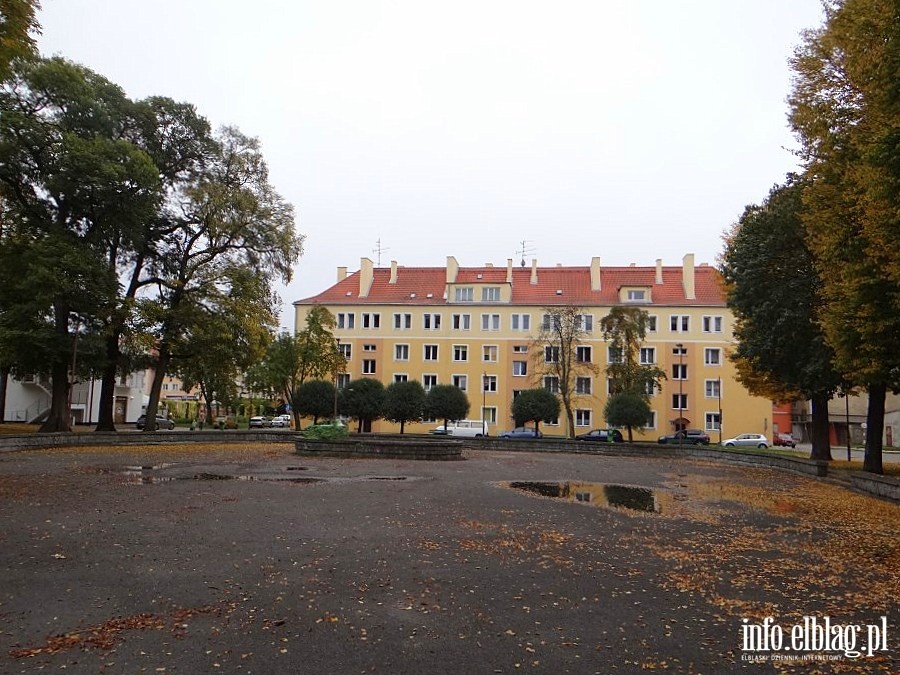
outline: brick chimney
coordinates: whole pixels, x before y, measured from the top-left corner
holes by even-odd
[[[602,291],[601,278],[601,261],[600,257],[592,257],[591,260],[590,272],[591,290],[594,291]]]
[[[360,263],[360,278],[359,297],[364,298],[368,296],[374,279],[373,261],[366,257],[362,257]]]
[[[389,284],[397,284],[397,261],[392,259],[391,264],[391,270],[390,275]]]
[[[532,264],[530,280],[530,285],[537,285],[538,281],[537,264],[537,258],[532,258]]]
[[[685,299],[690,300],[696,299],[695,288],[695,279],[694,258],[694,254],[686,254],[683,259],[682,283],[685,296]]]

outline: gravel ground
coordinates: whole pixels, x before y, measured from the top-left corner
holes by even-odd
[[[900,507],[787,473],[680,460],[501,452],[470,453],[464,462],[312,459],[293,455],[287,443],[246,447],[149,447],[18,452],[0,456],[0,648],[0,672],[139,673],[637,673],[654,670],[682,673],[777,672],[900,672],[896,640],[900,580]],[[865,627],[888,617],[888,649],[851,659],[840,650],[803,652],[816,660],[750,662],[742,648],[743,620],[756,624],[769,617],[787,633],[806,616]],[[652,491],[653,512],[605,505],[603,485],[641,486]],[[512,488],[514,480],[563,484],[560,499]]]

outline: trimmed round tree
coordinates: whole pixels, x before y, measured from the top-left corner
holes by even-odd
[[[650,406],[645,397],[635,392],[622,392],[610,396],[604,409],[604,415],[608,424],[614,427],[626,427],[628,432],[628,443],[633,441],[632,427],[642,428],[647,424],[651,411]]]
[[[313,425],[318,423],[319,418],[327,418],[334,413],[335,386],[330,382],[322,380],[311,380],[305,382],[295,389],[292,398],[294,409],[299,416],[313,417]]]
[[[512,401],[512,413],[516,426],[523,426],[530,421],[534,421],[535,432],[539,431],[539,423],[543,421],[548,423],[558,418],[561,407],[560,402],[556,395],[543,388],[536,388],[523,391]]]
[[[467,395],[460,388],[453,385],[436,385],[427,392],[425,403],[425,414],[435,419],[444,419],[445,429],[451,420],[465,419],[470,409],[470,405]]]
[[[352,381],[341,391],[339,399],[339,408],[342,413],[358,420],[357,432],[361,432],[365,428],[369,430],[373,421],[383,417],[383,409],[385,388],[383,384],[378,380],[370,378],[361,378]]]
[[[405,423],[421,421],[423,415],[426,397],[426,393],[422,385],[416,380],[392,383],[385,389],[384,410],[384,418],[400,425],[400,433],[403,434],[405,429]]]

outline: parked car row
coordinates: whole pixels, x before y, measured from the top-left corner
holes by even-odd
[[[263,416],[254,416],[249,419],[249,428],[266,428],[270,427],[285,428],[289,428],[291,425],[291,415],[287,414],[283,414],[270,418]]]
[[[174,421],[163,417],[157,414],[156,419],[156,426],[157,430],[167,429],[168,430],[172,430],[176,427]],[[146,425],[146,415],[142,414],[136,421],[135,425],[138,430],[143,430]]]

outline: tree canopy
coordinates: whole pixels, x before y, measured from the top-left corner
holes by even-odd
[[[516,426],[522,426],[529,422],[534,422],[535,432],[539,429],[540,422],[552,422],[558,418],[561,407],[559,399],[545,388],[535,388],[522,391],[513,400],[511,409],[514,420]]]
[[[400,425],[400,433],[403,434],[405,430],[405,424],[409,422],[419,422],[422,418],[425,405],[426,393],[422,385],[415,379],[402,382],[394,382],[388,385],[385,392],[384,409],[384,418]]]
[[[436,419],[443,419],[445,426],[451,421],[465,419],[470,409],[470,405],[467,395],[458,386],[448,385],[435,385],[427,392],[424,411],[427,416]]]
[[[385,389],[383,384],[379,380],[371,378],[360,378],[350,382],[347,387],[341,390],[339,397],[339,410],[343,414],[358,420],[358,432],[367,430],[372,422],[383,417]]]

